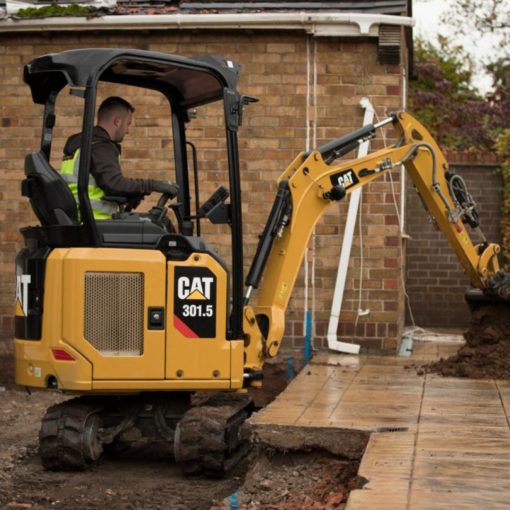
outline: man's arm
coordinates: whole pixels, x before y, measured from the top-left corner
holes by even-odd
[[[106,195],[117,196],[131,197],[150,194],[155,188],[154,183],[158,182],[151,179],[138,179],[123,177],[119,162],[119,152],[113,143],[95,142],[92,148],[92,173],[98,186],[104,191]]]

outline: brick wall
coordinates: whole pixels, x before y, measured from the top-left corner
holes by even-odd
[[[246,271],[274,197],[276,179],[298,152],[307,148],[307,133],[312,147],[314,138],[320,144],[360,127],[364,115],[358,101],[367,96],[381,116],[401,106],[402,67],[377,64],[377,45],[374,39],[316,39],[300,33],[255,32],[251,34],[207,32],[130,32],[0,35],[0,175],[2,179],[0,210],[0,327],[4,337],[12,334],[12,311],[14,299],[14,256],[22,245],[19,227],[37,223],[28,204],[19,194],[24,154],[38,147],[42,107],[32,105],[28,87],[22,83],[22,66],[39,54],[88,47],[129,47],[174,53],[190,56],[209,53],[230,57],[244,65],[240,88],[243,93],[260,97],[260,102],[248,108],[240,134],[240,154],[244,201]],[[402,255],[390,180],[381,180],[364,189],[362,212],[363,256],[361,260],[360,239],[356,235],[339,331],[340,338],[360,342],[365,346],[388,350],[396,347],[403,320],[403,303],[400,273]],[[123,167],[126,174],[135,177],[172,178],[172,162],[168,122],[160,96],[134,91],[122,92],[137,108],[134,126],[123,144]],[[310,248],[309,259],[315,261],[315,346],[324,347],[347,203],[332,206],[318,227]],[[202,109],[189,128],[189,137],[197,142],[201,171],[201,200],[205,199],[217,186],[226,182],[222,116],[217,105]],[[65,94],[57,105],[66,115],[57,119],[52,161],[57,168],[65,137],[80,129],[80,100]],[[287,319],[287,345],[303,345],[304,278],[301,273],[292,298]],[[203,223],[203,235],[228,259],[227,230]],[[354,325],[358,308],[359,269],[362,260],[362,307],[370,310],[370,314],[359,319],[355,330]],[[100,89],[100,98],[116,92],[111,86]],[[152,202],[147,200],[142,210],[148,209]],[[399,181],[395,185],[398,200]]]
[[[407,242],[407,263],[406,286],[412,312],[416,325],[423,327],[436,327],[463,328],[468,325],[470,314],[464,299],[464,293],[469,287],[470,283],[457,258],[440,232],[434,231],[418,197],[410,185],[407,197],[407,233],[412,237]],[[468,190],[477,204],[481,220],[481,229],[490,242],[501,242],[500,228],[502,197],[502,177],[497,171],[497,164],[495,158],[489,155],[484,157],[469,155],[448,154],[447,158],[453,171],[464,178]],[[408,311],[406,320],[409,325],[412,321]],[[477,239],[475,234],[472,239]]]

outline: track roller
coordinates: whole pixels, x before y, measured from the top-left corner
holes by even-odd
[[[97,413],[98,409],[91,405],[88,405],[79,399],[74,399],[50,407],[43,418],[39,435],[39,450],[44,468],[51,470],[83,470],[98,460],[103,450],[99,435],[99,430],[101,426],[101,419]]]
[[[203,472],[210,476],[222,476],[247,455],[249,451],[249,444],[247,438],[242,436],[241,426],[251,413],[253,405],[251,398],[247,395],[231,394],[217,394],[205,402],[190,409],[177,424],[174,441],[174,450],[175,458],[186,474],[197,474]]]

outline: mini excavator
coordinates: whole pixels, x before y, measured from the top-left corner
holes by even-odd
[[[244,282],[240,176],[237,135],[246,105],[257,100],[236,91],[241,67],[231,60],[215,57],[188,58],[148,51],[113,49],[83,49],[39,56],[24,67],[24,79],[31,90],[33,102],[44,106],[40,149],[26,156],[22,189],[41,225],[20,229],[26,244],[16,258],[15,374],[17,385],[58,391],[76,396],[47,409],[40,430],[40,453],[44,467],[53,470],[80,470],[96,462],[104,449],[135,435],[167,441],[186,472],[224,473],[245,454],[247,446],[240,427],[254,407],[245,389],[261,385],[263,363],[278,353],[284,333],[285,313],[306,247],[314,226],[329,206],[360,187],[390,171],[406,169],[435,225],[444,233],[474,287],[472,299],[508,300],[510,292],[509,276],[498,268],[499,245],[489,243],[480,231],[478,213],[462,177],[452,172],[428,131],[407,113],[400,112],[297,156],[279,178],[274,200],[249,272]],[[165,195],[148,214],[124,210],[105,220],[95,220],[87,194],[97,87],[100,82],[158,90],[169,102],[176,181],[180,187],[177,203],[171,204]],[[228,163],[228,188],[221,187],[202,205],[190,199],[192,174],[198,187],[196,161],[190,161],[185,126],[193,121],[192,109],[215,102],[223,105]],[[50,164],[57,95],[66,88],[83,101],[83,124],[77,203],[59,173]],[[200,235],[199,220],[230,226],[230,268]],[[344,156],[385,126],[392,126],[398,136],[395,145],[349,161]],[[170,208],[178,223],[171,232],[164,220]],[[198,402],[192,396],[203,389],[211,397]],[[480,240],[475,245],[465,227],[471,228]],[[251,303],[253,289],[258,289],[256,303]]]

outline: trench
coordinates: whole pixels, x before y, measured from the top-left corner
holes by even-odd
[[[245,473],[239,481],[239,487],[220,502],[213,506],[213,510],[242,509],[320,509],[329,510],[345,508],[350,491],[362,488],[367,481],[358,475],[359,465],[365,450],[370,434],[366,432],[318,427],[268,426],[253,428],[248,421],[253,448],[250,458],[244,467]],[[264,383],[262,389],[252,391],[252,396],[261,409],[274,400],[290,383],[289,377],[300,372],[302,361],[291,358],[277,363],[267,363],[264,367]]]

